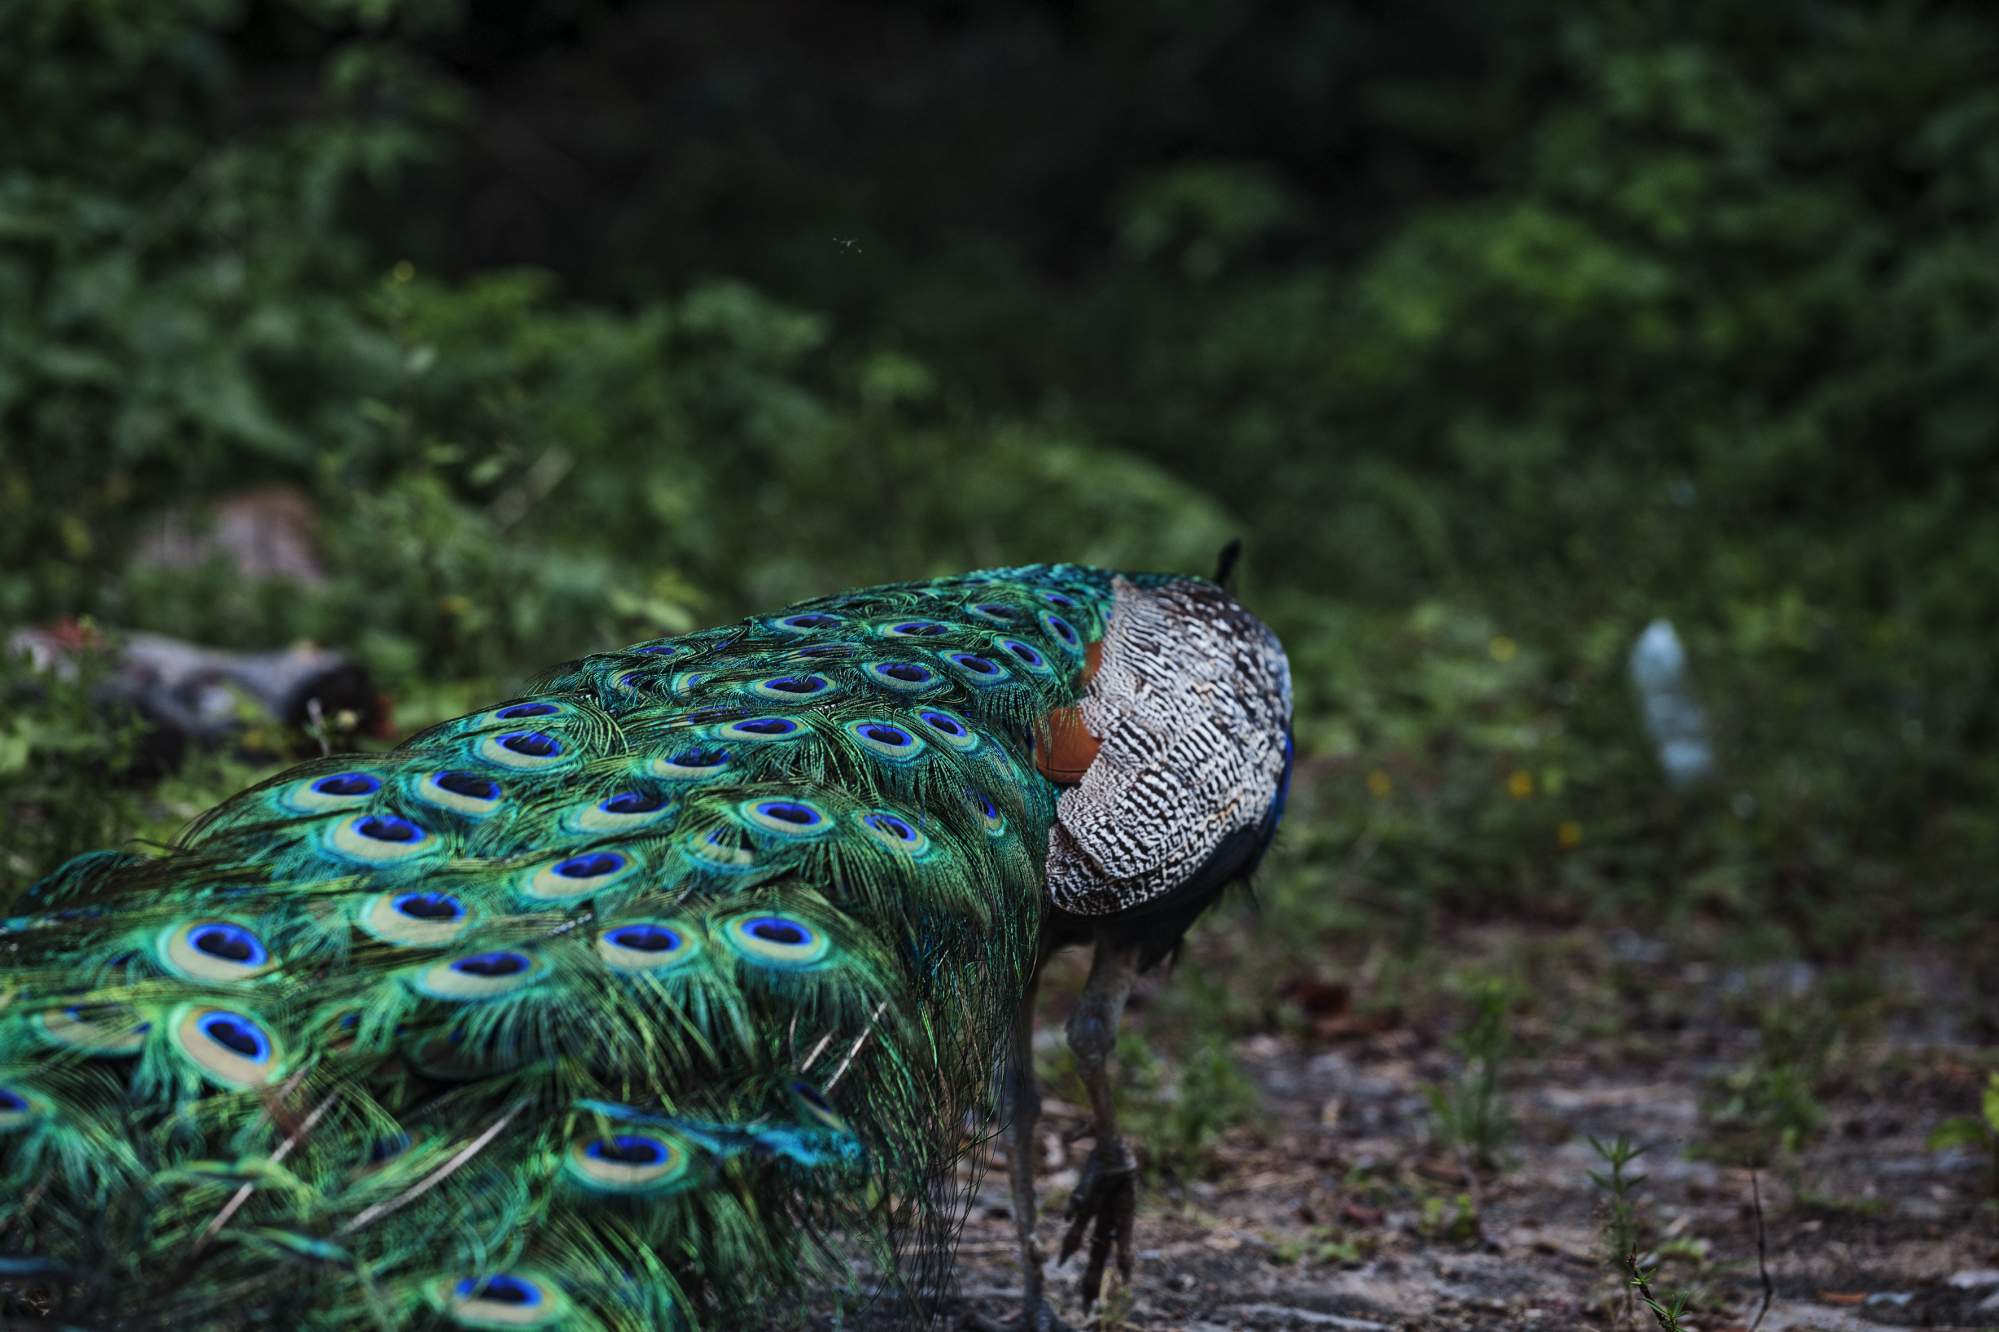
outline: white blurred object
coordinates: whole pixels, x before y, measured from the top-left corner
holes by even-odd
[[[1686,653],[1670,620],[1662,618],[1654,620],[1639,637],[1629,656],[1629,671],[1640,696],[1643,717],[1669,784],[1682,788],[1714,773],[1715,759],[1705,714],[1694,694],[1687,670]]]

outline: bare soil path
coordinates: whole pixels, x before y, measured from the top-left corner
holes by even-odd
[[[1456,1064],[1440,1032],[1418,1020],[1388,1024],[1331,1017],[1306,1035],[1257,1034],[1234,1045],[1237,1062],[1263,1093],[1256,1125],[1231,1129],[1213,1153],[1209,1176],[1180,1189],[1155,1184],[1141,1206],[1136,1279],[1097,1311],[1103,1328],[1379,1332],[1384,1329],[1651,1327],[1626,1308],[1604,1237],[1606,1195],[1588,1176],[1603,1166],[1589,1140],[1624,1133],[1645,1146],[1638,1209],[1662,1287],[1694,1296],[1683,1326],[1705,1332],[1750,1326],[1763,1298],[1750,1170],[1714,1159],[1716,1078],[1753,1062],[1760,1036],[1731,998],[1772,978],[1650,958],[1622,969],[1625,1000],[1579,985],[1543,1020],[1538,1056],[1509,1066],[1506,1100],[1515,1122],[1500,1168],[1468,1179],[1458,1157],[1433,1146],[1423,1086],[1450,1078]],[[1902,958],[1871,1033],[1843,1044],[1816,1085],[1824,1126],[1808,1144],[1757,1172],[1772,1299],[1761,1328],[1999,1327],[1999,1231],[1989,1159],[1963,1149],[1929,1151],[1925,1139],[1942,1119],[1973,1112],[1993,1058],[1977,1040],[1976,1003],[1946,964]],[[962,1239],[955,1283],[962,1309],[1013,1317],[1017,1276],[1002,1156],[993,1155]],[[1061,1237],[1060,1205],[1090,1144],[1061,1142],[1080,1112],[1052,1102],[1041,1141],[1042,1243],[1052,1255]],[[1590,1038],[1588,1004],[1632,1003],[1649,1016]],[[1050,1274],[1059,1313],[1079,1326],[1078,1258]],[[1776,981],[1785,994],[1808,993],[1818,978],[1807,970]]]

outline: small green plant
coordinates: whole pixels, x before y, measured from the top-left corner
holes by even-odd
[[[1934,1151],[1960,1146],[1969,1146],[1986,1152],[1991,1156],[1992,1177],[1991,1184],[1995,1199],[1999,1199],[1999,1072],[1993,1072],[1981,1098],[1980,1115],[1953,1118],[1938,1126],[1928,1137],[1928,1146]]]
[[[1627,1174],[1628,1168],[1646,1149],[1620,1133],[1608,1144],[1592,1135],[1589,1139],[1592,1148],[1609,1169],[1589,1172],[1589,1180],[1608,1195],[1602,1237],[1613,1263],[1621,1263],[1625,1257],[1636,1253],[1641,1245],[1643,1226],[1633,1195],[1646,1182],[1647,1176]],[[1628,1313],[1630,1299],[1628,1292],[1622,1301]]]
[[[1473,991],[1474,1013],[1466,1027],[1451,1043],[1464,1065],[1458,1075],[1448,1086],[1425,1088],[1436,1119],[1438,1137],[1443,1143],[1470,1155],[1481,1167],[1494,1168],[1499,1165],[1499,1151],[1513,1127],[1500,1098],[1501,1068],[1517,1046],[1506,1017],[1517,993],[1505,982],[1489,981]]]
[[[1870,1022],[1880,995],[1864,974],[1832,979],[1810,994],[1767,998],[1753,1010],[1760,1040],[1755,1056],[1740,1067],[1715,1078],[1715,1096],[1705,1109],[1714,1136],[1697,1150],[1717,1161],[1766,1165],[1775,1155],[1795,1153],[1822,1130],[1827,1116],[1816,1091],[1829,1075],[1839,1046]]]
[[[1624,1263],[1630,1274],[1629,1284],[1641,1302],[1650,1310],[1663,1332],[1681,1332],[1681,1321],[1689,1302],[1689,1296],[1683,1291],[1669,1307],[1655,1297],[1650,1285],[1650,1277],[1656,1274],[1656,1267],[1650,1274],[1642,1269],[1635,1254],[1626,1253]]]
[[[1315,1264],[1347,1263],[1354,1264],[1362,1263],[1375,1246],[1374,1238],[1364,1232],[1348,1232],[1339,1226],[1312,1226],[1303,1237],[1280,1242],[1273,1247],[1272,1260],[1281,1264],[1304,1262]]]
[[[1448,1205],[1442,1197],[1433,1196],[1425,1200],[1416,1221],[1417,1232],[1427,1238],[1458,1241],[1474,1240],[1479,1234],[1479,1210],[1469,1194],[1460,1192]]]

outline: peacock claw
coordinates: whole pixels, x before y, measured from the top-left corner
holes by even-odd
[[[1131,1249],[1136,1197],[1136,1162],[1121,1140],[1097,1143],[1086,1162],[1079,1183],[1069,1199],[1064,1216],[1070,1225],[1062,1241],[1058,1262],[1065,1262],[1080,1246],[1086,1229],[1091,1229],[1089,1259],[1079,1287],[1086,1311],[1100,1295],[1105,1264],[1114,1247],[1119,1275],[1128,1284],[1132,1273]]]

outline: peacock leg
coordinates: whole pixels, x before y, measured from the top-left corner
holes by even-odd
[[[1139,949],[1111,937],[1099,936],[1085,990],[1067,1025],[1067,1037],[1092,1105],[1094,1146],[1064,1214],[1070,1223],[1062,1243],[1059,1261],[1065,1261],[1080,1246],[1086,1229],[1091,1228],[1089,1260],[1080,1286],[1086,1311],[1100,1295],[1105,1261],[1115,1247],[1118,1273],[1128,1283],[1132,1275],[1131,1243],[1135,1205],[1136,1162],[1119,1131],[1109,1068],[1121,1016],[1138,971]]]
[[[1012,1031],[1004,1084],[1009,1182],[1023,1269],[1023,1303],[1019,1322],[1004,1332],[1068,1332],[1067,1327],[1048,1304],[1045,1297],[1044,1256],[1035,1238],[1037,1209],[1034,1181],[1035,1134],[1042,1106],[1033,1063],[1035,1008],[1041,969],[1038,961],[1019,1004]],[[981,1317],[974,1320],[974,1325],[990,1332],[1001,1332],[1001,1326]]]

